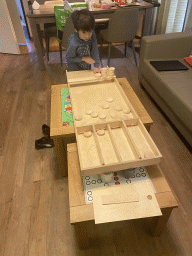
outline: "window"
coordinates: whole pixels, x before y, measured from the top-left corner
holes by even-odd
[[[168,14],[168,19],[167,21],[165,33],[171,33],[178,32],[182,32],[184,22],[185,18],[186,10],[187,10],[188,0],[171,0]]]

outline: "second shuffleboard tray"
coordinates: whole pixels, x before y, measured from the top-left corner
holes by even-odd
[[[116,78],[111,79],[110,81],[94,80],[90,81],[88,78],[83,80],[83,71],[78,79],[68,79],[68,83],[72,106],[74,117],[75,130],[77,142],[79,159],[82,176],[118,171],[125,169],[127,169],[156,164],[160,162],[162,156],[149,134],[136,113]],[[94,75],[88,71],[89,77]]]
[[[109,172],[119,171],[121,170],[151,165],[159,163],[162,157],[161,154],[142,123],[139,119],[134,119],[130,120],[125,120],[112,122],[81,127],[76,127],[76,135],[81,171],[83,176],[91,175]]]

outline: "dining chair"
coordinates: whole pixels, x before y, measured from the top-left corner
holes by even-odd
[[[60,61],[62,66],[62,46],[66,48],[67,48],[68,43],[68,39],[71,34],[75,32],[75,30],[71,16],[69,16],[66,21],[66,22],[63,32],[62,42],[60,44]]]
[[[47,59],[49,62],[49,41],[50,37],[57,37],[57,30],[56,23],[45,23],[44,26],[44,32],[43,30],[46,46],[46,51]],[[52,1],[38,0],[39,4],[44,4],[45,7],[50,8],[48,7],[54,8],[54,6],[63,6],[64,3],[63,0],[54,0]]]
[[[138,9],[125,9],[127,8],[120,10],[116,10],[109,21],[108,28],[108,29],[100,31],[101,43],[101,57],[102,55],[102,50],[103,42],[104,40],[108,42],[108,65],[109,67],[110,63],[111,43],[125,43],[125,55],[126,57],[127,43],[130,42],[133,51],[134,59],[137,67],[137,62],[135,50],[133,40],[134,39],[136,34],[138,21],[139,13]]]
[[[49,38],[52,37],[57,37],[57,30],[56,23],[45,23],[44,26],[44,35],[46,46],[46,51],[47,59],[49,62]]]

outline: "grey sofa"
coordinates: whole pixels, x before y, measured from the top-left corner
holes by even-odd
[[[182,32],[178,33],[148,36],[142,38],[140,55],[139,76],[139,80],[141,84],[147,91],[183,136],[192,147],[192,67],[184,61],[184,58],[192,54],[192,32]],[[177,59],[190,69],[186,71],[170,71],[158,72],[150,63],[151,60],[168,60],[166,59],[173,60]]]

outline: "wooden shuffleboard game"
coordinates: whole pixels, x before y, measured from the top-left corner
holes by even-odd
[[[91,175],[122,170],[132,168],[156,164],[160,162],[162,156],[155,144],[142,123],[114,75],[106,78],[99,76],[90,71],[67,72],[67,77],[73,112],[79,159],[82,176]]]

